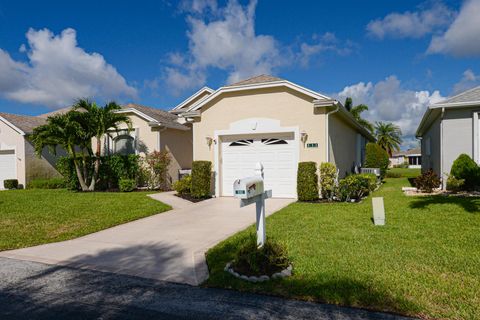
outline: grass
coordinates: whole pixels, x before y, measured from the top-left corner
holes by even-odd
[[[263,283],[251,284],[235,278],[223,271],[225,264],[232,259],[237,248],[254,230],[253,226],[224,241],[208,251],[207,259],[211,275],[205,286],[231,288],[238,290],[270,294],[298,299],[358,307],[426,318],[444,318],[467,319],[480,318],[480,198],[446,198],[441,196],[421,197],[407,197],[400,191],[401,187],[410,185],[406,178],[389,179],[374,195],[384,197],[387,220],[386,227],[374,227],[371,221],[372,211],[370,198],[358,204],[342,203],[322,204],[294,203],[267,218],[267,235],[285,243],[294,267],[294,274],[290,278]]]
[[[148,197],[146,192],[120,193],[97,192],[91,193],[72,192],[65,190],[16,190],[0,192],[0,250],[14,249],[47,243],[71,239],[134,220],[169,210],[171,207]]]
[[[421,169],[417,169],[401,168],[391,168],[387,170],[389,172],[400,175],[400,177],[408,178],[412,178],[416,177],[421,174]]]

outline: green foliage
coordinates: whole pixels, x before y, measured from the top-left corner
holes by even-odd
[[[7,179],[3,181],[5,190],[6,189],[17,189],[19,185],[17,179]]]
[[[333,200],[333,198],[336,185],[337,169],[335,165],[331,163],[321,163],[320,168],[320,180],[321,194],[323,199]]]
[[[170,190],[171,179],[168,175],[168,169],[171,162],[171,157],[168,151],[155,151],[147,155],[143,162],[140,176],[141,174],[142,182],[150,189]]]
[[[480,186],[480,170],[478,166],[472,158],[466,154],[461,154],[454,162],[451,168],[450,175],[456,178],[464,180],[464,188],[467,190],[472,190]]]
[[[377,182],[376,184],[377,177],[373,174],[357,174],[353,175],[350,175],[339,181],[339,185],[337,191],[337,198],[341,201],[349,201],[353,200],[358,201],[367,196],[376,189]]]
[[[175,182],[174,181],[173,188],[179,195],[191,194],[192,180],[191,175],[184,175],[181,179]]]
[[[318,199],[319,195],[317,170],[315,162],[301,162],[298,164],[297,181],[297,193],[299,201],[313,201]]]
[[[421,175],[416,178],[414,183],[417,189],[418,189],[423,192],[430,193],[431,193],[434,189],[439,187],[441,182],[437,174],[431,169],[430,169]]]
[[[61,178],[51,178],[49,179],[36,179],[32,180],[28,183],[26,188],[29,189],[61,189],[66,187],[65,179]]]
[[[377,140],[377,144],[383,148],[387,152],[389,156],[392,156],[393,152],[400,150],[400,146],[402,142],[402,132],[399,126],[392,123],[376,122],[375,127],[375,136]]]
[[[381,147],[375,143],[367,143],[366,148],[366,155],[364,165],[364,167],[371,168],[380,168],[381,176],[382,180],[384,178],[389,164],[389,157],[387,152]]]
[[[402,177],[401,173],[392,171],[388,170],[385,177],[388,178],[400,178]]]
[[[357,122],[369,131],[373,132],[374,129],[372,124],[368,121],[365,119],[361,117],[361,112],[362,113],[369,110],[369,107],[367,105],[363,104],[358,105],[354,107],[352,107],[352,101],[349,102],[350,106],[350,109],[348,109]]]
[[[133,191],[136,187],[136,181],[133,179],[124,178],[120,178],[118,182],[119,188],[120,191],[125,192],[129,192]]]
[[[233,263],[233,269],[238,273],[249,276],[255,276],[266,275],[270,276],[285,269],[289,266],[289,261],[287,251],[284,245],[269,238],[268,237],[262,249],[257,247],[256,237],[254,235],[250,235],[241,246],[236,253]]]
[[[459,179],[452,175],[449,175],[448,177],[446,186],[447,190],[455,193],[459,191],[463,190],[465,181],[465,179]]]
[[[199,199],[206,198],[210,197],[211,183],[211,179],[212,165],[210,161],[194,161],[192,164],[192,177],[191,175],[192,182],[191,193],[192,197]]]

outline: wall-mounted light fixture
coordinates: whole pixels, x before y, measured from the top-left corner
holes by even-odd
[[[208,136],[204,139],[206,139],[206,144],[207,142],[208,147],[212,147],[211,146],[214,141],[214,139],[212,137]]]
[[[308,136],[307,132],[303,130],[303,131],[300,132],[300,138],[303,144],[305,144],[307,140]]]

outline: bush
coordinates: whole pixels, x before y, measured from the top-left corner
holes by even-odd
[[[465,181],[464,179],[459,179],[452,175],[449,175],[447,180],[446,189],[450,191],[455,193],[459,191],[463,190]]]
[[[191,175],[185,175],[179,180],[173,183],[173,189],[180,195],[190,194],[191,192],[192,180]]]
[[[147,155],[143,163],[141,171],[141,178],[139,182],[146,185],[150,189],[169,190],[171,185],[171,180],[168,174],[168,169],[171,162],[171,157],[168,151],[155,151]]]
[[[195,161],[192,163],[191,186],[191,194],[193,198],[201,199],[210,197],[211,183],[211,171],[212,165],[210,161]]]
[[[417,189],[423,192],[430,193],[431,193],[434,189],[439,187],[441,182],[437,174],[431,169],[430,169],[421,175],[416,178],[414,183]]]
[[[7,179],[3,181],[5,190],[6,189],[17,189],[19,185],[17,179]]]
[[[52,178],[50,179],[35,179],[30,181],[27,185],[27,189],[58,189],[65,188],[66,184],[63,178]]]
[[[266,275],[270,276],[285,269],[289,266],[289,260],[285,246],[267,237],[265,244],[262,248],[257,248],[256,236],[251,235],[243,244],[236,253],[232,266],[235,271],[243,275],[254,276]]]
[[[364,167],[371,168],[380,168],[381,178],[384,178],[388,168],[389,162],[389,157],[387,152],[376,143],[367,143],[366,148],[366,155],[364,165]]]
[[[398,172],[387,171],[385,177],[388,178],[401,178],[402,176],[402,174]]]
[[[134,179],[122,178],[118,181],[120,191],[125,192],[129,192],[133,191],[136,187],[136,183]]]
[[[354,175],[350,175],[341,180],[338,187],[337,192],[337,197],[342,201],[349,201],[353,200],[358,201],[367,196],[376,189],[376,176],[373,174],[356,174]]]
[[[334,192],[336,185],[337,173],[337,169],[335,165],[331,163],[321,163],[320,168],[320,180],[321,194],[323,199],[333,200]]]
[[[464,180],[464,184],[463,188],[467,190],[473,190],[480,185],[480,170],[477,164],[466,154],[461,154],[454,162],[450,172],[450,176],[454,176],[455,178]]]
[[[317,200],[319,196],[318,179],[316,164],[315,162],[301,162],[298,164],[297,181],[297,193],[299,201],[312,201]]]

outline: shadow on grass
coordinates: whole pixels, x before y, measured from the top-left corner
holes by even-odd
[[[426,209],[429,205],[446,204],[453,204],[459,206],[469,213],[480,213],[480,198],[476,197],[447,196],[431,196],[419,197],[415,200],[410,203],[410,208],[415,209]]]

